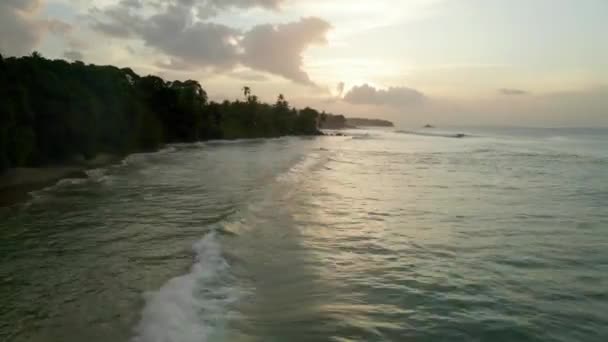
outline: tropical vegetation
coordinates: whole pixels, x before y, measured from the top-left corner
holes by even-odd
[[[219,103],[210,101],[205,90],[198,81],[167,81],[155,76],[140,76],[130,69],[111,66],[87,65],[79,61],[49,60],[34,52],[31,56],[16,58],[0,58],[0,170],[17,167],[32,167],[68,161],[78,158],[89,159],[100,153],[123,154],[138,151],[154,150],[167,143],[203,141],[213,139],[260,138],[290,135],[319,135],[318,124],[326,116],[311,108],[298,110],[290,105],[282,94],[274,104],[261,103],[248,86],[243,88],[244,99]]]

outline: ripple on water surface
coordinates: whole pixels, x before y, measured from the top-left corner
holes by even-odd
[[[572,151],[579,144],[576,140],[506,139],[475,133],[462,139],[373,131],[358,133],[359,140],[345,137],[218,142],[173,146],[158,153],[133,155],[117,166],[90,171],[86,180],[67,180],[41,192],[36,200],[15,210],[3,211],[0,225],[2,260],[0,267],[0,341],[133,341],[137,342],[236,341],[604,341],[608,335],[608,308],[607,199],[608,172],[601,148]]]

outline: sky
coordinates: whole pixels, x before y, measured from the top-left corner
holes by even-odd
[[[403,127],[431,123],[437,125],[489,125],[558,127],[569,126],[608,127],[608,5],[605,0],[200,0],[0,0],[0,53],[5,56],[22,56],[38,50],[46,57],[130,67],[142,75],[153,74],[168,79],[194,79],[200,82],[214,101],[241,97],[241,88],[247,84],[262,100],[272,101],[282,92],[294,106],[308,106],[338,114],[388,119]]]

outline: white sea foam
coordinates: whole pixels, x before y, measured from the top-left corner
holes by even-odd
[[[177,148],[173,146],[168,146],[158,151],[157,153],[160,154],[172,153],[177,151]]]
[[[28,206],[33,202],[43,200],[49,196],[52,192],[64,187],[78,185],[86,183],[89,180],[86,178],[65,178],[67,179],[62,179],[58,181],[54,184],[41,189],[28,192],[32,199],[25,205]]]
[[[312,153],[307,155],[287,171],[277,176],[276,180],[280,182],[292,181],[297,179],[303,174],[310,170],[321,161],[322,157],[316,153]]]
[[[97,169],[93,169],[85,171],[88,177],[88,180],[95,182],[101,183],[106,181],[109,179],[109,175],[107,173],[108,170],[104,168],[99,168]]]
[[[54,189],[59,187],[66,186],[77,185],[85,183],[88,181],[87,178],[68,178],[60,180],[53,186],[49,189]]]
[[[152,157],[167,154],[173,153],[178,151],[178,147],[170,145],[166,147],[155,152],[147,152],[135,153],[128,156],[122,160],[121,165],[124,166],[143,163],[147,161]]]
[[[146,303],[139,323],[136,328],[136,335],[132,342],[203,342],[223,337],[225,324],[232,317],[231,305],[238,300],[242,292],[233,284],[230,274],[230,266],[222,256],[221,246],[214,231],[193,246],[196,255],[195,262],[188,274],[174,278],[169,281],[157,291],[145,294]]]
[[[126,166],[130,165],[137,164],[144,162],[152,153],[136,153],[130,155],[125,158],[121,161],[122,166]],[[161,153],[159,152],[153,152],[156,153]]]

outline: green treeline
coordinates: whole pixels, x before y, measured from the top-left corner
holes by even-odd
[[[262,104],[247,86],[243,88],[246,101],[209,102],[205,91],[196,80],[167,82],[156,76],[141,77],[130,69],[46,59],[35,53],[28,57],[0,59],[0,170],[14,167],[37,166],[68,161],[77,158],[89,159],[100,153],[122,154],[137,151],[153,150],[166,143],[203,141],[201,140],[274,137],[289,135],[319,135],[318,124],[325,116],[310,108],[299,110],[292,108],[281,94],[275,104]]]

